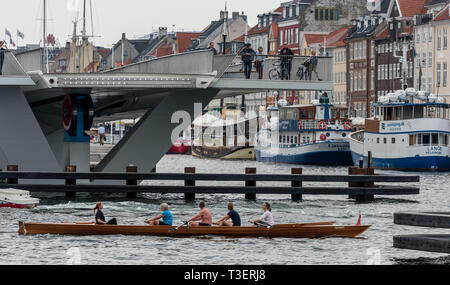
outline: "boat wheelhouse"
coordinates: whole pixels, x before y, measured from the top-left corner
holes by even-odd
[[[450,150],[449,146],[450,126],[450,104],[444,103],[442,99],[432,95],[407,89],[406,91],[398,93],[404,95],[399,97],[392,93],[388,97],[380,98],[374,106],[375,110],[375,118],[365,120],[365,130],[352,133],[349,137],[350,147],[354,164],[357,164],[362,157],[367,165],[369,151],[371,155],[371,166],[383,169],[418,170],[432,170],[441,171],[450,170]]]
[[[270,110],[267,126],[258,133],[256,152],[256,159],[260,161],[312,165],[323,165],[327,166],[344,165],[351,165],[352,163],[349,147],[346,137],[352,132],[352,124],[347,118],[347,108],[330,105],[328,96],[322,95],[321,99],[310,105],[302,105],[284,106]]]

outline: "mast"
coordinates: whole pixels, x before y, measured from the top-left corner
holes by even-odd
[[[82,40],[81,60],[80,67],[80,72],[84,72],[85,65],[86,61],[86,57],[87,51],[86,53],[87,45],[87,41],[88,39],[86,35],[86,0],[84,0],[83,3],[83,21]]]
[[[225,1],[225,10],[223,14],[223,21],[224,19],[223,28],[223,33],[222,31],[223,39],[222,54],[225,55],[226,49],[226,43],[228,30],[227,23],[228,17],[227,4]]]
[[[48,73],[48,60],[46,46],[46,0],[43,0],[43,58],[43,66],[42,71],[43,69],[44,73]]]

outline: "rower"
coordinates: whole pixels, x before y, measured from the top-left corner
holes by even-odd
[[[153,218],[149,219],[144,222],[148,224],[151,226],[172,226],[173,220],[173,216],[171,212],[169,211],[169,207],[167,203],[162,203],[160,206],[161,213]]]
[[[220,226],[241,226],[241,219],[239,213],[234,210],[234,206],[232,202],[228,203],[227,207],[229,211],[223,218],[213,224]],[[231,219],[231,222],[227,220]]]
[[[272,210],[270,205],[268,202],[264,202],[262,205],[262,209],[264,210],[264,213],[259,219],[255,220],[249,220],[248,222],[256,225],[263,226],[273,226],[274,224],[274,220],[271,211]]]
[[[110,219],[107,223],[105,217],[102,211],[103,207],[103,205],[101,202],[97,202],[95,207],[94,208],[95,219],[95,223],[99,225],[106,224],[113,225],[117,225],[117,221],[116,218]]]
[[[190,227],[207,226],[211,226],[212,224],[212,216],[210,210],[206,207],[205,202],[201,201],[198,206],[199,206],[200,210],[198,214],[189,220],[189,225]]]

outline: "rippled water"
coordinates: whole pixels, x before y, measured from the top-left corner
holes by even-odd
[[[396,249],[392,247],[392,236],[398,234],[429,233],[450,233],[444,229],[431,229],[393,225],[393,213],[406,210],[425,211],[448,211],[450,199],[450,173],[418,173],[421,177],[421,195],[386,197],[377,197],[375,202],[367,204],[357,204],[343,196],[318,196],[304,195],[304,202],[291,202],[289,195],[259,195],[256,201],[246,201],[242,195],[197,195],[197,202],[184,202],[182,195],[141,194],[136,200],[128,201],[120,195],[80,195],[74,200],[68,200],[63,197],[41,198],[41,205],[33,210],[0,209],[0,264],[66,264],[70,258],[70,253],[79,252],[81,264],[364,264],[379,257],[381,264],[410,263],[450,263],[450,258],[442,254]],[[116,217],[121,224],[142,224],[143,220],[158,213],[160,202],[170,203],[176,225],[197,212],[196,203],[205,199],[216,220],[225,214],[227,201],[233,201],[244,222],[261,214],[260,204],[266,200],[272,203],[273,212],[276,222],[283,223],[336,220],[340,224],[355,224],[360,211],[363,216],[363,223],[374,225],[359,239],[330,238],[326,239],[252,239],[248,238],[238,239],[216,237],[190,238],[139,237],[127,236],[100,236],[80,237],[51,235],[21,236],[17,234],[17,221],[60,222],[92,220],[93,206],[98,199],[104,201],[106,218]],[[157,172],[183,172],[184,167],[195,166],[198,173],[244,173],[245,167],[257,167],[259,173],[290,173],[290,165],[276,165],[247,161],[241,162],[198,159],[190,156],[165,156],[157,166]],[[347,174],[346,167],[314,167],[308,166],[303,169],[303,174]],[[377,171],[384,174],[393,172]]]

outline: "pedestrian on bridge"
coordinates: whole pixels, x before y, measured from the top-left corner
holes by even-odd
[[[105,135],[105,127],[103,125],[99,125],[101,126],[98,128],[99,139],[100,145],[104,145]]]
[[[259,79],[263,79],[263,76],[264,62],[266,58],[266,55],[263,54],[263,47],[260,46],[258,49],[257,56],[256,54],[255,66],[257,70]]]
[[[256,54],[256,53],[252,48],[250,43],[247,43],[240,53],[240,54],[242,57],[242,59],[244,67],[244,72],[246,79],[250,79],[252,70],[252,66],[254,58]]]

